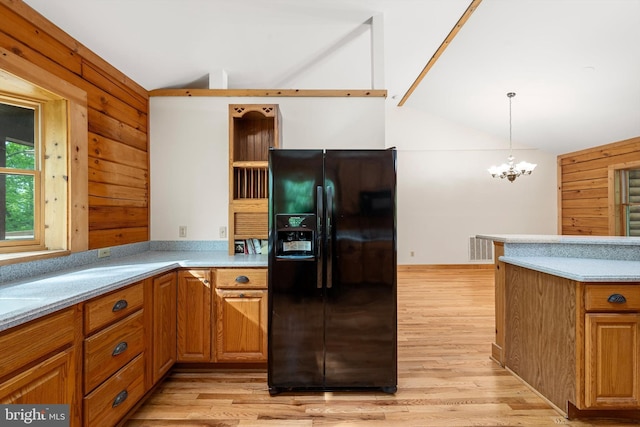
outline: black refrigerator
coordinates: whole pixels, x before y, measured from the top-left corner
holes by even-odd
[[[397,386],[396,167],[396,150],[306,150],[270,149],[269,154],[268,354],[268,387],[272,395],[285,391],[316,390],[354,390],[375,389],[394,394]]]

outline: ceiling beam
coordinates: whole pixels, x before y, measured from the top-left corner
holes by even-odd
[[[425,66],[419,75],[402,98],[398,104],[398,106],[403,106],[408,99],[426,75],[449,45],[466,22],[479,5],[482,0],[472,0],[468,7],[444,40]]]

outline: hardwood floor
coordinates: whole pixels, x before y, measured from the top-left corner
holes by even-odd
[[[400,269],[398,281],[398,391],[394,396],[376,392],[305,393],[285,394],[272,397],[268,394],[265,371],[173,372],[168,378],[125,425],[129,427],[148,426],[289,427],[346,426],[548,426],[557,425],[580,426],[621,426],[638,424],[609,420],[569,421],[555,411],[525,385],[489,359],[490,347],[494,332],[493,269]]]

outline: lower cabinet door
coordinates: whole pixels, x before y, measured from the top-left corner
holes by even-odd
[[[172,272],[153,279],[153,330],[152,377],[152,383],[156,384],[175,362],[177,358],[177,347],[176,343],[177,331],[177,313],[176,309],[177,301],[177,276],[175,272]]]
[[[144,375],[145,371],[144,360],[144,354],[140,354],[124,367],[84,398],[84,426],[113,426],[142,398],[145,392]]]
[[[207,269],[202,270],[181,270],[178,274],[177,305],[177,362],[211,362],[211,272]]]
[[[216,289],[215,294],[216,324],[215,349],[214,353],[216,362],[267,362],[267,290],[226,290]]]
[[[75,382],[75,371],[74,348],[69,348],[16,375],[0,385],[0,403],[5,404],[71,404],[75,401],[74,396]]]
[[[640,314],[587,313],[585,319],[585,404],[587,408],[638,408],[640,401]]]

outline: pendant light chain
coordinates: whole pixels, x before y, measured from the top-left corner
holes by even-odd
[[[513,150],[512,147],[512,98],[516,95],[514,92],[510,92],[506,94],[509,98],[509,132],[510,154],[512,155]]]

